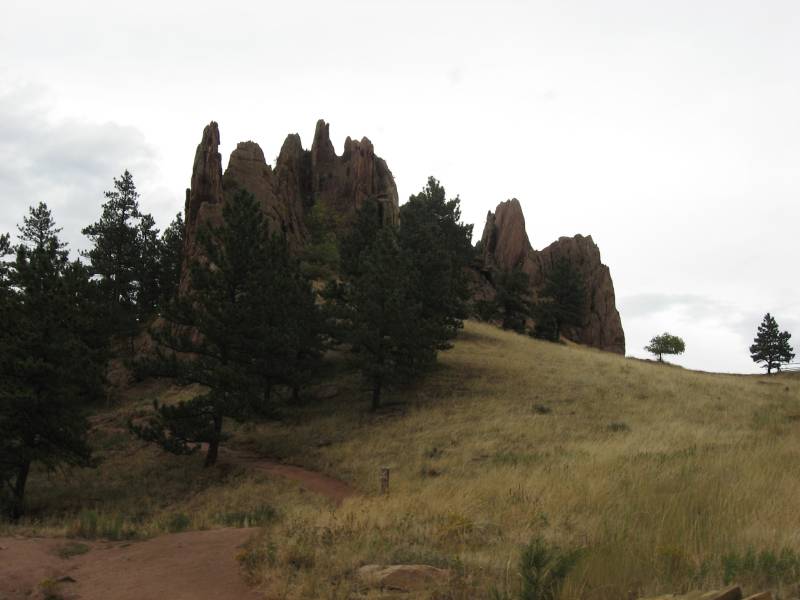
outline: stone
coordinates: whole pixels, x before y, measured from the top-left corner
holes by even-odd
[[[745,600],[773,600],[773,594],[769,591],[765,591],[748,596]]]
[[[358,569],[357,574],[362,583],[369,587],[404,592],[429,591],[447,584],[450,580],[451,574],[449,570],[436,568],[432,566],[419,564],[397,565],[373,565],[364,565]]]
[[[643,599],[640,600],[742,600],[742,591],[740,586],[735,585],[721,590],[711,591],[707,592],[695,591],[682,595],[665,595]],[[767,600],[771,595],[762,599],[758,594],[758,600]]]
[[[476,299],[487,299],[486,281],[494,281],[499,271],[519,268],[528,275],[531,287],[531,297],[535,299],[544,284],[551,268],[561,258],[567,259],[581,274],[586,287],[585,312],[580,326],[566,328],[563,332],[564,337],[578,343],[621,354],[625,354],[625,339],[620,316],[616,307],[613,283],[608,267],[602,263],[599,249],[590,236],[562,237],[541,251],[533,250],[526,232],[525,220],[520,203],[516,198],[499,204],[494,213],[489,211],[481,240],[482,254],[476,274],[472,275],[473,295]]]
[[[217,123],[213,122],[206,126],[195,154],[190,187],[186,193],[185,217],[186,223],[185,261],[180,290],[185,291],[188,284],[187,261],[198,257],[197,233],[202,224],[219,225],[222,219],[222,207],[242,188],[254,195],[262,207],[271,231],[284,233],[292,250],[299,250],[310,239],[306,223],[308,212],[319,203],[334,216],[342,233],[346,230],[365,201],[374,197],[380,204],[384,222],[396,224],[399,219],[399,199],[393,176],[385,161],[375,154],[373,144],[365,137],[358,141],[347,137],[342,155],[338,157],[330,139],[328,122],[318,120],[311,149],[305,150],[297,133],[288,135],[282,146],[274,168],[267,164],[262,148],[253,141],[240,142],[233,151],[224,174],[219,149],[220,135]]]

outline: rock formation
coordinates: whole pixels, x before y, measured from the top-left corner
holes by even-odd
[[[562,237],[541,251],[534,251],[527,236],[522,208],[516,198],[499,204],[494,213],[489,211],[481,242],[483,252],[481,269],[490,282],[496,272],[518,267],[528,275],[531,287],[531,296],[535,299],[555,262],[562,258],[567,259],[582,276],[586,288],[585,313],[581,326],[566,328],[563,333],[567,338],[579,343],[622,354],[625,352],[625,340],[620,317],[616,307],[613,284],[608,267],[601,262],[599,249],[590,236]],[[487,297],[486,285],[477,285],[476,294],[481,297]]]
[[[357,211],[368,198],[379,200],[384,222],[395,224],[399,221],[398,193],[392,174],[384,160],[375,155],[372,143],[366,138],[345,140],[343,154],[338,157],[330,140],[328,124],[321,120],[317,122],[311,150],[304,150],[298,133],[287,135],[274,167],[267,164],[262,149],[253,141],[240,142],[233,151],[224,174],[219,150],[220,136],[217,122],[206,125],[195,155],[190,188],[186,193],[186,262],[198,256],[197,231],[204,224],[218,225],[222,218],[222,207],[241,189],[246,189],[256,197],[262,207],[271,231],[284,233],[292,249],[297,250],[309,241],[307,222],[310,210],[318,205],[334,217],[342,233],[346,231]],[[541,289],[554,262],[564,256],[581,272],[586,284],[586,313],[581,327],[566,328],[563,335],[577,342],[624,354],[624,335],[615,303],[613,286],[608,268],[601,263],[599,250],[590,237],[561,238],[540,252],[533,250],[529,241],[520,203],[515,199],[502,203],[488,215],[482,238],[483,255],[481,267],[472,273],[475,299],[491,299],[495,294],[491,276],[498,271],[519,267],[529,275],[532,298]],[[189,280],[185,272],[180,289],[185,290]]]
[[[375,155],[372,143],[366,137],[358,141],[346,139],[342,156],[337,156],[329,136],[329,125],[320,119],[317,124],[311,151],[303,149],[299,134],[289,134],[284,142],[274,168],[267,164],[262,149],[253,141],[240,142],[232,153],[223,176],[221,156],[219,152],[220,136],[217,123],[213,122],[206,126],[195,156],[190,188],[186,193],[186,256],[190,258],[197,256],[197,230],[204,223],[216,225],[221,222],[223,205],[232,198],[239,189],[245,189],[254,195],[263,208],[271,231],[283,231],[293,249],[300,248],[309,238],[305,217],[313,206],[320,204],[335,215],[340,226],[345,229],[366,199],[373,198],[379,200],[385,222],[397,223],[399,212],[398,194],[392,174],[385,161]],[[185,276],[182,289],[187,285]]]

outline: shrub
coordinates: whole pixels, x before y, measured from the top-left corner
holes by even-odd
[[[522,588],[519,598],[523,600],[554,600],[558,595],[566,577],[576,564],[581,554],[581,550],[562,550],[558,546],[548,545],[542,538],[536,538],[524,547],[520,557],[519,568],[522,581]]]

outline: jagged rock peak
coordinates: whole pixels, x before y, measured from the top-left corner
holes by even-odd
[[[525,220],[520,203],[516,198],[499,203],[494,212],[489,211],[482,236],[482,244],[485,260],[493,263],[501,269],[508,270],[521,266],[530,251],[531,247],[526,231]]]
[[[591,236],[561,237],[543,250],[537,251],[531,247],[525,228],[525,221],[521,206],[516,198],[499,204],[494,212],[489,211],[482,238],[483,256],[482,270],[488,273],[519,268],[529,276],[531,298],[536,298],[546,282],[549,273],[557,260],[564,258],[580,273],[585,285],[585,309],[580,326],[568,328],[563,332],[566,337],[576,342],[621,354],[625,353],[625,338],[620,317],[615,304],[614,288],[608,267],[601,262],[600,251]]]
[[[328,162],[334,160],[336,157],[335,149],[330,139],[329,126],[323,119],[319,119],[316,125],[314,137],[311,148],[312,160],[312,165],[316,165],[317,162]]]

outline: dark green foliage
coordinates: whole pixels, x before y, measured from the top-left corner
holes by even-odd
[[[754,548],[749,548],[744,552],[729,552],[722,556],[721,560],[723,580],[727,586],[735,582],[747,583],[754,587],[759,588],[773,587],[797,582],[800,577],[800,555],[790,548],[785,547],[778,551],[764,550],[757,552]]]
[[[160,280],[161,305],[165,306],[177,296],[183,259],[185,226],[182,216],[179,212],[161,236],[161,256],[159,268]]]
[[[92,248],[83,255],[89,259],[91,274],[99,277],[100,286],[105,300],[106,322],[111,334],[133,337],[136,326],[136,306],[137,274],[140,264],[138,221],[141,217],[138,201],[139,196],[131,174],[126,170],[119,179],[114,178],[114,189],[105,193],[106,202],[102,205],[101,219],[81,230],[92,242]]]
[[[145,423],[132,424],[133,431],[143,439],[157,443],[170,452],[191,453],[201,444],[208,444],[206,466],[216,463],[219,444],[224,441],[223,422],[225,418],[243,421],[268,412],[271,406],[270,392],[275,382],[298,386],[305,375],[304,367],[317,356],[321,345],[318,331],[312,330],[320,321],[310,286],[300,274],[298,265],[289,257],[285,239],[269,236],[263,214],[254,197],[243,189],[223,209],[223,223],[220,227],[201,230],[199,237],[203,257],[190,266],[191,285],[189,291],[177,299],[164,313],[167,324],[152,331],[162,348],[159,358],[139,365],[147,372],[177,374],[183,381],[203,384],[207,391],[190,400],[173,405],[156,405],[154,413]]]
[[[449,348],[449,342],[463,325],[463,320],[467,315],[466,303],[469,297],[466,269],[473,259],[472,236],[472,225],[461,223],[460,201],[458,197],[447,201],[444,187],[433,177],[429,177],[426,187],[418,194],[410,197],[408,202],[401,207],[398,241],[405,255],[410,261],[416,280],[412,289],[415,301],[421,308],[421,318],[428,323],[433,340],[439,349]]]
[[[550,545],[540,538],[536,538],[524,547],[519,562],[519,569],[522,582],[521,591],[519,595],[519,600],[556,600],[567,576],[577,563],[582,553],[578,550],[562,550],[556,546]]]
[[[545,284],[540,293],[535,309],[536,326],[534,332],[536,337],[553,341],[559,341],[564,327],[571,326],[577,326],[582,323],[585,306],[585,285],[581,275],[568,259],[560,258],[555,260],[546,277]]]
[[[92,283],[88,279],[88,273],[77,263],[69,263],[65,246],[58,239],[58,231],[45,204],[31,209],[20,230],[21,243],[14,250],[14,260],[3,264],[0,274],[0,320],[4,325],[0,331],[0,481],[3,487],[0,498],[13,519],[22,515],[26,482],[33,462],[51,470],[63,464],[87,466],[92,464],[91,451],[87,443],[88,424],[84,416],[86,405],[103,396],[104,356],[101,337],[93,331]],[[11,250],[7,237],[1,242],[3,255]]]
[[[316,279],[329,278],[338,273],[340,265],[339,245],[337,239],[336,233],[340,225],[335,215],[323,203],[316,203],[310,211],[306,221],[310,235],[310,240],[303,250],[302,257],[302,267],[305,274],[311,278]]]
[[[161,279],[162,243],[153,218],[150,214],[143,214],[140,219],[136,232],[136,261],[135,272],[136,314],[138,322],[143,322],[156,313],[162,296],[161,287]]]
[[[663,362],[663,354],[672,354],[677,355],[682,354],[685,350],[685,344],[682,338],[666,333],[659,335],[653,337],[648,345],[644,349],[652,354],[656,355],[659,362]]]
[[[475,302],[473,306],[473,310],[476,317],[482,321],[491,321],[496,318],[499,312],[498,304],[496,300],[487,300],[483,299]]]
[[[793,349],[789,343],[791,336],[787,331],[781,332],[774,317],[767,313],[758,328],[754,342],[750,347],[751,358],[755,362],[763,362],[768,374],[774,369],[780,371],[781,363],[789,363],[794,357]]]
[[[522,333],[525,329],[525,324],[531,313],[531,305],[528,298],[529,290],[529,276],[518,267],[512,270],[501,272],[496,283],[497,292],[495,301],[502,315],[502,327]]]
[[[581,549],[563,550],[557,546],[548,544],[541,538],[536,538],[523,547],[518,563],[519,583],[503,591],[494,589],[489,596],[495,600],[556,600],[559,596],[565,580],[568,575],[577,564],[583,553]]]
[[[379,408],[383,386],[395,383],[410,383],[434,364],[440,341],[441,325],[425,318],[418,288],[420,279],[412,260],[399,244],[397,229],[391,225],[381,226],[380,212],[376,202],[367,202],[359,213],[353,231],[342,243],[342,283],[331,285],[327,293],[337,325],[337,337],[351,346],[360,369],[372,388],[372,407]]]

